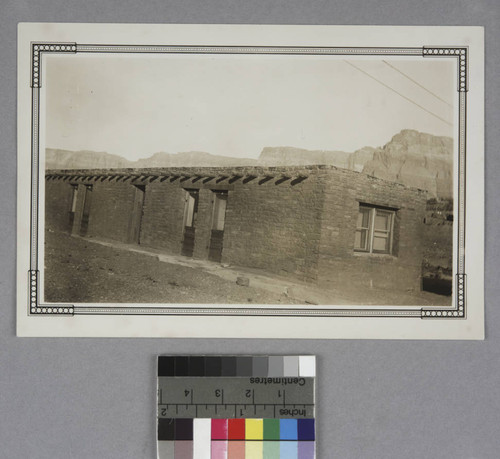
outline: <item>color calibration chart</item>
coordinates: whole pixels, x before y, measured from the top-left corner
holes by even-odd
[[[315,356],[158,356],[158,390],[157,435],[158,459],[315,459],[315,383],[316,363]]]

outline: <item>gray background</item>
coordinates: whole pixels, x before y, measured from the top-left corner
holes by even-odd
[[[86,458],[99,459],[154,458],[155,356],[160,353],[313,353],[318,355],[319,372],[318,385],[319,403],[318,416],[319,458],[500,458],[500,319],[498,269],[500,208],[495,192],[498,188],[500,132],[498,68],[500,60],[499,47],[500,3],[496,0],[403,0],[368,1],[356,0],[309,1],[223,0],[148,1],[144,0],[0,0],[0,151],[1,252],[0,260],[0,458]],[[421,25],[486,25],[486,187],[487,191],[486,230],[486,342],[348,341],[125,339],[35,339],[15,337],[16,171],[16,28],[19,21],[56,22],[336,24]]]

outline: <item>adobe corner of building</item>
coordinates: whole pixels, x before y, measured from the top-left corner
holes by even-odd
[[[46,228],[81,236],[108,239],[160,249],[170,253],[252,268],[329,288],[381,287],[393,290],[416,291],[421,290],[422,254],[422,229],[427,196],[427,192],[333,166],[297,166],[293,167],[232,167],[78,170],[50,170],[46,172],[45,191],[45,214]]]

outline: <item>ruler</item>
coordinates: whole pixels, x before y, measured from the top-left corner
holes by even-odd
[[[276,378],[236,377],[205,378],[197,377],[178,377],[174,380],[170,377],[158,377],[158,416],[168,418],[314,418],[314,378],[297,377],[293,378],[280,377]]]
[[[253,457],[294,457],[314,458],[315,442],[314,422],[315,414],[315,356],[159,356],[158,361],[158,386],[157,401],[158,447],[159,459],[176,458],[182,449],[182,457],[195,458],[219,458],[244,457],[235,453],[237,448],[246,448]]]

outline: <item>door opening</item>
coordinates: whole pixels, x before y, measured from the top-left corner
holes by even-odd
[[[227,191],[214,191],[213,200],[213,208],[211,233],[208,258],[212,261],[221,262],[222,256],[225,221],[228,194]]]
[[[92,185],[85,185],[84,200],[82,216],[80,226],[80,236],[86,236],[88,229],[89,224],[90,212],[92,192]]]
[[[195,240],[195,231],[198,208],[199,194],[199,190],[189,190],[185,189],[185,204],[183,228],[183,237],[181,254],[185,256],[192,257],[193,255]]]
[[[142,222],[144,201],[145,197],[145,185],[134,185],[135,191],[133,207],[129,224],[128,243],[140,244],[140,235]]]
[[[69,221],[68,219],[69,230],[70,234],[72,232],[75,214],[76,210],[78,193],[78,185],[74,184],[71,185],[72,192],[71,203],[71,207],[69,213]]]

